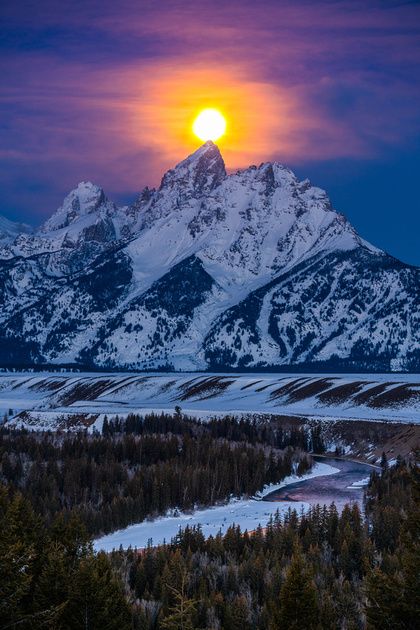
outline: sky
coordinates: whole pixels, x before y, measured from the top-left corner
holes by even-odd
[[[363,237],[405,262],[420,266],[420,1],[369,0],[220,0],[100,0],[1,0],[0,13],[0,215],[38,226],[60,205],[65,195],[81,181],[89,180],[103,187],[109,197],[120,204],[131,202],[145,185],[158,186],[163,173],[201,145],[190,131],[193,119],[203,107],[218,107],[227,118],[227,133],[218,143],[229,171],[266,161],[278,161],[292,168],[298,176],[326,189],[336,209],[345,214]]]

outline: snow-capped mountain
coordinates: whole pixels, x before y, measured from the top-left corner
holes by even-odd
[[[80,183],[48,221],[31,235],[20,235],[0,249],[0,364],[47,363],[145,369],[195,369],[257,368],[288,365],[377,369],[420,367],[420,270],[403,264],[363,240],[346,219],[333,209],[326,193],[305,180],[300,182],[291,171],[278,163],[266,163],[227,175],[219,148],[209,141],[164,176],[158,190],[145,189],[131,206],[120,208],[107,199],[102,189],[90,183]]]
[[[13,222],[2,216],[0,216],[0,247],[9,243],[13,241],[19,234],[24,233],[31,233],[31,227],[25,224]]]
[[[118,238],[114,223],[118,215],[116,205],[107,199],[103,190],[90,182],[81,182],[65,199],[62,206],[39,228],[38,234],[47,238],[63,238],[62,242],[69,242],[76,244],[83,240],[92,240],[100,242],[106,242]]]

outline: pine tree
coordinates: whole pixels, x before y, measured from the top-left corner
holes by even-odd
[[[252,630],[252,625],[250,622],[250,612],[248,603],[246,598],[243,594],[235,597],[232,602],[228,602],[226,606],[225,619],[223,626],[225,630]]]
[[[309,573],[305,568],[303,558],[299,550],[296,547],[287,571],[285,580],[281,588],[280,595],[280,618],[282,627],[292,630],[302,630],[303,628],[311,630],[319,627],[319,610],[315,585]]]
[[[122,584],[115,578],[105,553],[101,553],[96,556],[90,555],[80,561],[78,568],[74,574],[69,587],[69,601],[64,616],[65,625],[66,629],[79,628],[85,630],[131,630],[131,612],[123,591]]]
[[[367,627],[372,630],[402,630],[406,627],[401,614],[401,602],[403,594],[403,585],[400,576],[390,576],[386,574],[378,567],[369,574],[367,581],[367,595],[368,601],[366,609]]]
[[[169,608],[168,613],[164,616],[160,622],[160,628],[167,630],[195,630],[194,619],[196,612],[197,602],[193,598],[189,598],[186,591],[187,579],[185,571],[181,577],[181,583],[179,589],[170,585],[166,585],[170,592],[174,603]]]
[[[65,556],[63,546],[58,543],[54,542],[49,545],[49,549],[44,551],[42,557],[42,567],[36,582],[33,600],[34,611],[40,613],[49,609],[49,618],[45,623],[45,627],[54,630],[58,630],[63,627],[62,621],[68,602],[69,594],[68,590],[69,584],[69,577],[72,568]]]
[[[11,500],[8,495],[7,489],[0,486],[0,618],[4,625],[21,622],[27,615],[25,600],[31,588],[33,567],[35,559],[36,536],[34,527],[37,521],[26,501],[19,495],[15,495]]]

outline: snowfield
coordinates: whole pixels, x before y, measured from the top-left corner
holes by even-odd
[[[9,414],[8,421],[14,425],[36,430],[75,429],[83,427],[100,430],[105,416],[167,411],[172,412],[178,404],[186,414],[206,418],[228,414],[243,416],[249,414],[275,414],[330,421],[343,420],[371,420],[407,423],[420,423],[420,375],[414,374],[287,374],[129,373],[0,373],[0,415]]]
[[[348,486],[349,489],[358,489],[366,487],[368,485],[370,478],[371,477],[367,477],[360,480],[361,481],[354,482],[350,485],[352,486]]]
[[[245,500],[232,499],[228,504],[195,511],[191,513],[182,513],[136,524],[95,540],[94,547],[96,551],[104,550],[108,552],[121,546],[126,549],[131,546],[139,549],[144,548],[151,544],[155,546],[168,542],[187,526],[201,526],[204,536],[215,536],[220,530],[223,534],[231,525],[239,525],[242,531],[254,531],[260,524],[263,528],[278,510],[280,514],[285,513],[290,508],[300,511],[308,509],[309,504],[301,502],[290,502],[262,501],[262,498],[275,490],[296,482],[321,476],[336,474],[340,471],[331,465],[323,463],[316,463],[310,472],[300,477],[296,475],[291,475],[278,484],[272,484],[264,488],[258,497]]]

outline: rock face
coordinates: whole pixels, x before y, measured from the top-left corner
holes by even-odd
[[[0,365],[75,364],[108,368],[217,370],[291,367],[359,370],[420,369],[420,270],[401,263],[363,240],[344,217],[333,209],[326,193],[306,181],[299,181],[291,171],[278,163],[267,163],[228,175],[218,147],[209,141],[164,176],[158,190],[145,189],[130,207],[118,208],[107,199],[102,189],[90,183],[81,183],[45,224],[33,233],[10,234],[2,241],[0,228]]]

